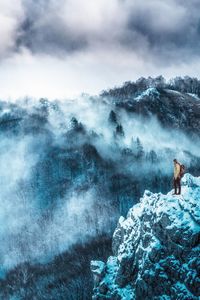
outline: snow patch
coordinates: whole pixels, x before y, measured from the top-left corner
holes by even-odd
[[[136,97],[133,99],[138,102],[139,101],[143,99],[145,97],[150,97],[152,99],[158,98],[160,95],[160,94],[156,88],[152,87],[147,89],[146,90]]]
[[[197,100],[200,100],[200,99],[197,94],[191,93],[187,93],[188,95]]]

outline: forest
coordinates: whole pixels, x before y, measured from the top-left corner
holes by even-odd
[[[173,159],[178,158],[186,167],[187,172],[197,176],[200,170],[199,140],[200,126],[200,82],[197,78],[177,77],[168,81],[160,76],[155,78],[141,78],[134,82],[126,82],[120,87],[115,87],[96,96],[83,95],[78,99],[69,99],[65,101],[42,99],[36,101],[28,97],[16,102],[0,101],[0,163],[1,167],[0,178],[1,197],[0,210],[0,235],[1,239],[0,252],[0,299],[7,299],[77,299],[91,299],[93,282],[89,266],[91,258],[103,260],[111,254],[111,239],[118,220],[121,215],[125,217],[130,207],[139,201],[145,190],[166,193],[172,188]]]

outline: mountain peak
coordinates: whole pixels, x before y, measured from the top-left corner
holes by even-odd
[[[133,206],[129,211],[126,218],[120,217],[117,227],[114,232],[112,244],[113,256],[109,257],[106,263],[95,261],[91,261],[91,268],[94,275],[95,286],[93,299],[155,299],[199,299],[200,293],[200,256],[199,258],[200,244],[200,177],[195,177],[186,173],[182,180],[182,195],[173,195],[172,191],[165,195],[161,193],[152,193],[146,190],[139,203]]]

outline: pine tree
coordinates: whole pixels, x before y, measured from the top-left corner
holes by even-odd
[[[121,124],[118,124],[116,127],[116,128],[115,132],[116,136],[123,137],[125,136],[123,128]]]
[[[111,124],[117,124],[118,122],[117,121],[117,117],[116,113],[112,110],[111,109],[108,120]]]
[[[148,159],[152,164],[157,162],[158,157],[157,156],[156,152],[153,150],[151,150],[148,155]]]
[[[78,125],[78,122],[76,118],[74,117],[72,117],[71,120],[71,127],[74,129],[76,129]]]
[[[142,159],[144,156],[144,151],[143,146],[139,138],[140,137],[137,137],[136,142],[136,152],[137,154],[136,155],[137,159]]]

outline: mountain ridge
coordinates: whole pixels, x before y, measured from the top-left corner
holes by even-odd
[[[149,88],[143,92],[135,97],[124,99],[120,99],[115,98],[114,103],[117,108],[123,108],[128,112],[132,113],[149,118],[156,116],[162,126],[172,129],[180,129],[191,135],[198,135],[200,131],[200,103],[195,96],[190,95],[186,93],[177,92],[173,90],[165,89],[157,89],[153,88],[154,92],[148,92],[151,88]]]

